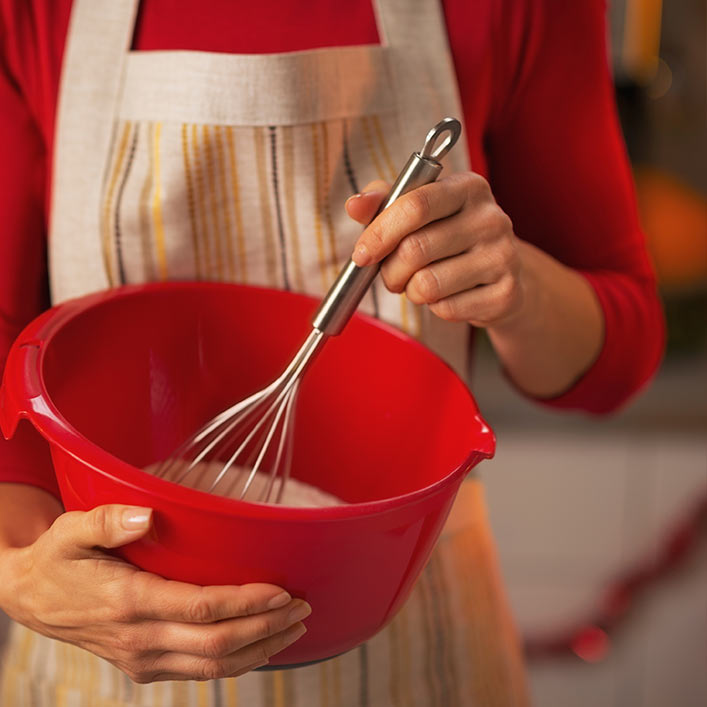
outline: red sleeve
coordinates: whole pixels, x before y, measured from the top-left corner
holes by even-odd
[[[9,68],[5,23],[0,19],[0,156],[0,261],[0,371],[3,367],[12,342],[26,324],[48,306],[45,234],[45,146],[27,104]],[[20,424],[14,438],[10,442],[0,438],[0,481],[25,483],[43,488],[58,497],[58,491],[46,443],[28,422]]]
[[[638,220],[632,177],[617,118],[606,43],[605,4],[595,1],[505,0],[497,18],[502,34],[494,44],[497,52],[494,105],[487,136],[490,181],[497,200],[512,219],[516,234],[582,273],[595,290],[605,316],[605,337],[600,356],[583,377],[569,390],[554,399],[538,401],[557,408],[572,408],[603,414],[619,408],[651,378],[660,363],[664,342],[664,323],[655,280]]]

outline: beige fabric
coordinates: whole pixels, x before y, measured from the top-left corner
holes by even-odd
[[[132,36],[132,26],[137,6],[134,2],[92,2],[83,0],[71,17],[63,65],[62,77],[57,109],[57,130],[54,148],[49,250],[50,282],[54,301],[60,300],[107,288],[108,281],[100,265],[102,261],[100,242],[95,236],[99,229],[99,206],[104,174],[104,161],[97,156],[108,154],[114,125],[110,117],[114,114],[122,80],[122,64]]]
[[[322,295],[349,256],[360,229],[342,210],[345,198],[374,178],[392,179],[432,126],[445,115],[462,116],[440,6],[437,0],[375,0],[381,46],[326,49],[279,55],[248,56],[193,52],[127,52],[137,0],[75,0],[61,87],[50,236],[51,287],[54,302],[124,283],[193,278],[248,282]],[[371,642],[338,658],[303,669],[249,674],[237,680],[136,686],[106,662],[18,627],[14,630],[3,690],[7,704],[152,705],[367,706],[467,707],[524,704],[516,638],[507,616],[476,480],[460,496],[446,532],[403,612]],[[362,308],[413,334],[465,375],[468,327],[448,324],[375,283]],[[469,169],[461,144],[446,157],[446,173]]]
[[[251,125],[294,125],[392,111],[394,107],[385,50],[378,46],[356,46],[336,49],[321,49],[273,55],[235,55],[183,51],[131,52],[126,67],[126,89],[119,110],[119,117],[126,120],[156,121],[169,114],[171,120],[188,123]],[[290,89],[295,82],[299,88],[295,93]]]
[[[250,283],[280,286],[322,295],[349,254],[360,229],[343,211],[343,201],[354,191],[346,159],[352,163],[358,189],[373,179],[393,180],[413,149],[418,149],[427,130],[445,115],[462,116],[440,9],[436,2],[376,2],[382,45],[264,55],[228,55],[205,52],[121,52],[131,34],[123,27],[111,32],[113,12],[97,18],[99,2],[79,1],[74,16],[76,48],[67,58],[57,143],[62,147],[54,176],[59,189],[53,204],[50,255],[54,302],[119,283],[113,234],[124,221],[120,246],[128,259],[142,259],[141,276],[132,271],[127,281],[173,277],[245,280],[236,263],[239,254],[246,257]],[[375,285],[379,316],[421,339],[465,377],[467,368],[467,326],[448,323]],[[80,127],[98,114],[114,117],[110,162],[100,164],[106,138],[82,135]],[[219,246],[232,249],[225,257],[232,267],[200,272],[200,263],[190,261],[186,244],[201,237],[203,262]],[[292,175],[291,205],[282,203],[278,214],[271,171],[274,136],[286,150],[281,150],[280,200],[287,199],[288,174]],[[445,159],[447,173],[469,169],[462,144]],[[84,37],[89,26],[103,39],[98,53]],[[218,242],[221,232],[231,229],[231,239],[245,238],[246,246]],[[99,172],[103,183],[97,209],[95,189]],[[101,241],[102,274],[95,248]],[[123,16],[126,24],[131,15],[121,2]],[[73,56],[92,56],[92,61],[72,60]],[[289,258],[290,270],[302,269],[285,278]],[[372,294],[365,308],[373,313]],[[211,174],[205,163],[218,163]],[[183,165],[192,170],[193,186]],[[140,142],[131,159],[131,145]],[[234,149],[221,145],[231,139]],[[100,231],[101,239],[86,235]],[[267,126],[278,126],[275,136]],[[235,193],[237,202],[226,203]]]

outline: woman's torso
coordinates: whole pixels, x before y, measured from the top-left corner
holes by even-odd
[[[348,256],[360,229],[343,214],[343,200],[374,178],[390,180],[430,127],[446,114],[462,115],[440,7],[433,1],[380,0],[375,5],[374,27],[381,43],[252,56],[210,52],[127,52],[133,36],[131,2],[104,4],[105,14],[93,18],[88,10],[72,28],[60,113],[50,234],[50,266],[54,301],[123,283],[174,278],[221,279],[323,294]],[[471,481],[457,504],[454,518],[403,612],[371,642],[348,654],[307,669],[250,674],[235,681],[135,686],[109,665],[78,650],[16,629],[17,656],[7,669],[15,674],[14,689],[36,699],[116,701],[120,704],[370,705],[409,704],[450,706],[477,704],[486,680],[474,664],[481,621],[470,590],[480,574],[493,574],[491,556],[477,553],[484,520],[475,481]],[[417,337],[465,373],[468,333],[465,325],[448,325],[377,284],[363,307]],[[515,640],[499,595],[491,604],[498,621],[496,636],[515,655]],[[149,34],[159,1],[145,4],[136,39]],[[446,164],[449,172],[468,168],[463,151],[457,151]],[[473,116],[469,143],[482,160],[481,136]],[[48,678],[34,687],[23,679],[42,670]],[[517,691],[510,680],[506,695]]]

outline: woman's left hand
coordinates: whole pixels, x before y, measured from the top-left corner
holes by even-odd
[[[404,293],[412,303],[429,305],[432,312],[444,320],[469,322],[478,327],[490,327],[506,323],[520,312],[525,297],[518,243],[510,219],[497,204],[485,179],[474,173],[468,172],[451,175],[403,195],[366,227],[355,246],[353,259],[360,266],[383,260],[381,274],[387,288],[394,293]],[[351,197],[345,205],[349,216],[366,225],[388,192],[390,186],[380,180],[366,186],[361,194]]]

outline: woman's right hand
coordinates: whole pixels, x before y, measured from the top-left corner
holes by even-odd
[[[152,515],[149,509],[106,504],[87,512],[64,512],[34,543],[26,547],[5,549],[0,557],[0,567],[2,608],[15,620],[44,635],[80,646],[111,662],[139,684],[160,680],[204,680],[236,676],[266,664],[271,657],[301,637],[306,630],[301,621],[312,611],[307,602],[292,598],[281,588],[267,584],[204,587],[168,580],[144,571],[104,551],[136,540],[148,532]]]

